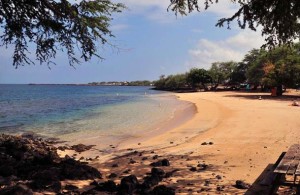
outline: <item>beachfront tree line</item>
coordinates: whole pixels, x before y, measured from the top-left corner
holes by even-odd
[[[232,61],[226,62],[214,62],[208,70],[200,68],[193,68],[187,73],[166,76],[162,75],[154,84],[157,89],[166,90],[216,90],[221,85],[226,89],[239,89],[242,87],[255,90],[259,88],[263,91],[270,90],[275,87],[277,88],[277,95],[282,95],[283,87],[298,88],[300,83],[300,44],[298,43],[292,46],[288,45],[279,46],[271,50],[261,49],[253,49],[246,54],[241,62],[236,62]]]

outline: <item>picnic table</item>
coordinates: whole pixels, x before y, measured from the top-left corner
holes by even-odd
[[[292,183],[291,183],[288,181],[282,183],[282,185],[295,185],[297,180],[297,176],[300,176],[300,144],[295,144],[291,146],[290,147],[277,166],[274,171],[274,173],[280,174],[286,176],[286,175],[293,176],[294,178]]]

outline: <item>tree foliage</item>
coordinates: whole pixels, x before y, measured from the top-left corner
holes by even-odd
[[[201,87],[206,90],[208,90],[207,85],[205,84],[211,83],[211,77],[208,72],[208,71],[204,69],[192,68],[187,75],[187,79],[188,83],[193,87],[191,88],[197,88]]]
[[[282,86],[294,88],[300,86],[300,43],[296,43],[292,47],[288,45],[277,47],[272,50],[260,49],[253,49],[246,54],[241,62],[227,61],[229,62],[213,62],[209,70],[193,68],[188,72],[184,74],[172,75],[166,77],[163,75],[155,84],[156,88],[160,89],[177,90],[180,86],[182,89],[184,85],[186,89],[194,89],[215,90],[221,86],[225,89],[239,89],[244,86],[248,85],[255,89],[260,86],[262,90],[269,90],[274,87],[277,87],[277,95],[282,95]]]
[[[287,43],[290,43],[294,40],[300,37],[300,0],[230,0],[234,3],[239,6],[237,12],[233,15],[226,18],[222,18],[217,21],[216,26],[221,27],[225,25],[230,29],[230,23],[237,20],[239,27],[243,29],[248,28],[255,31],[259,25],[262,27],[262,35],[265,35],[266,44],[265,45],[273,48],[275,45],[279,45]],[[184,15],[195,10],[200,11],[200,0],[171,0],[169,7],[177,15],[178,13]],[[203,0],[204,5],[204,9],[208,9],[211,5],[218,2],[218,0]]]
[[[109,0],[83,0],[78,3],[71,3],[66,0],[6,0],[0,2],[0,23],[3,29],[0,39],[4,46],[14,45],[13,64],[16,68],[21,65],[34,63],[28,56],[30,53],[29,46],[32,42],[35,46],[35,52],[36,60],[42,63],[51,63],[51,59],[55,57],[57,50],[65,50],[71,66],[80,62],[77,52],[79,49],[79,55],[84,61],[88,61],[94,56],[101,58],[98,50],[100,45],[107,43],[107,37],[113,36],[109,28],[110,22],[112,20],[111,15],[115,12],[119,12],[124,8],[124,4],[113,3]]]

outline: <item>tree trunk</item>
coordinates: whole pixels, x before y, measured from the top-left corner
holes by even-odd
[[[282,87],[282,85],[278,85],[277,88],[276,95],[278,96],[282,96],[283,92]]]

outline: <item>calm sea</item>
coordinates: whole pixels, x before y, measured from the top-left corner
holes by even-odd
[[[151,90],[147,87],[111,86],[84,86],[62,85],[0,85],[0,133],[8,133],[17,134],[25,132],[33,132],[42,136],[62,138],[66,140],[83,135],[86,137],[95,135],[110,136],[119,136],[126,135],[133,136],[136,134],[140,134],[145,131],[149,131],[159,127],[159,125],[173,118],[176,110],[190,106],[188,103],[177,100],[173,94],[169,93]]]

